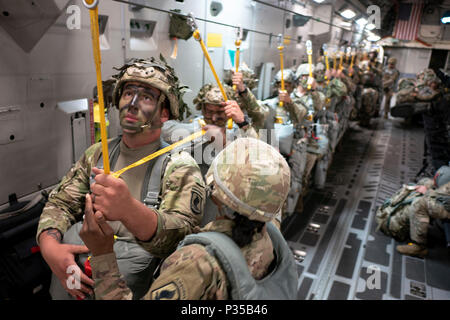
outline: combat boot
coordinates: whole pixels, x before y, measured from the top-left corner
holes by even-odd
[[[423,258],[428,254],[428,251],[426,247],[418,244],[412,243],[410,243],[406,245],[401,245],[397,246],[397,250],[399,253],[411,256]]]

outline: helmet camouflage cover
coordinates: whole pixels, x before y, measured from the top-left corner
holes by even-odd
[[[122,92],[123,87],[126,82],[139,82],[150,86],[159,89],[169,101],[170,107],[170,118],[182,120],[184,112],[186,111],[188,117],[190,113],[188,108],[182,99],[182,97],[188,87],[184,86],[180,86],[178,79],[173,68],[168,65],[162,55],[160,55],[160,62],[153,57],[149,59],[132,59],[120,68],[113,68],[119,71],[119,74],[113,76],[117,81],[112,95],[113,103],[118,109],[118,106]]]
[[[210,104],[219,105],[225,101],[223,97],[222,93],[219,87],[215,85],[211,84],[205,84],[199,91],[198,95],[194,98],[193,102],[197,110],[201,110],[203,104]],[[227,97],[232,97],[234,93],[231,87],[226,85],[223,85]]]
[[[288,82],[295,83],[296,78],[295,75],[294,71],[290,69],[283,69],[283,77],[285,82]],[[275,82],[281,82],[281,70],[279,70],[275,76],[274,81]]]
[[[231,143],[215,157],[205,177],[207,185],[211,188],[212,194],[217,200],[236,212],[253,220],[266,222],[272,220],[281,210],[289,192],[290,184],[290,169],[284,157],[274,148],[261,140],[253,138],[239,138]]]
[[[315,67],[314,70],[314,78],[319,82],[323,82],[325,79],[325,66],[322,62],[318,62]]]
[[[307,63],[303,63],[305,64],[301,64],[298,68],[295,75],[296,77],[296,79],[298,79],[302,76],[305,75],[309,75],[309,64]],[[314,65],[311,65],[312,71],[313,74],[314,72]]]
[[[397,59],[393,57],[392,57],[388,59],[388,64],[393,64],[394,66],[397,62]]]
[[[240,71],[243,75],[243,81],[246,87],[250,89],[251,90],[257,86],[258,80],[253,70],[242,64],[239,68],[239,73]],[[232,86],[232,70],[229,69],[224,71],[224,83],[230,86]]]

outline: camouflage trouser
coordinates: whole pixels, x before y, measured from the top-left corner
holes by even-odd
[[[328,129],[328,136],[332,152],[334,152],[335,149],[338,141],[339,127],[339,122],[335,120],[333,121],[328,121],[329,126]]]
[[[362,93],[361,102],[361,106],[359,118],[360,118],[360,124],[364,126],[368,126],[370,123],[370,119],[374,116],[377,111],[378,95],[378,91],[372,88],[364,88]]]
[[[384,93],[385,98],[384,111],[384,115],[387,116],[389,114],[390,110],[391,99],[393,95],[393,91],[391,90],[389,90]]]
[[[311,176],[311,172],[313,168],[316,163],[318,156],[318,155],[313,153],[307,152],[306,160],[306,164],[303,177],[303,185],[305,190],[308,187]]]
[[[306,165],[306,159],[307,155],[306,148],[306,139],[303,138],[293,142],[291,155],[289,159],[289,165],[291,169],[291,185],[290,190],[288,194],[283,212],[283,219],[288,215],[290,215],[294,212],[299,198],[302,193],[303,189],[303,177]]]
[[[314,182],[317,189],[323,189],[325,185],[329,164],[330,156],[330,152],[320,158],[317,162],[315,172]]]
[[[361,105],[361,98],[362,86],[358,85],[354,95],[355,101],[354,106],[350,115],[350,120],[352,120],[353,121],[358,119],[358,115],[360,111]]]
[[[443,205],[437,202],[434,198],[426,197],[422,197],[413,202],[411,207],[412,213],[410,220],[410,234],[411,240],[419,244],[425,245],[427,242],[427,234],[430,221],[430,217],[436,219],[450,219],[450,213],[445,209]]]
[[[395,239],[400,242],[405,241],[409,238],[410,228],[410,220],[412,213],[411,208],[412,207],[408,205],[398,210],[391,218],[387,227],[388,229],[387,234]]]
[[[116,255],[118,266],[121,273],[125,278],[127,284],[133,293],[133,299],[138,299],[144,296],[149,289],[153,278],[153,272],[159,263],[159,259],[153,257],[138,244],[130,241],[116,240],[114,244],[114,251]],[[53,273],[49,292],[53,300],[75,300],[65,290],[57,277]],[[78,222],[71,227],[64,235],[63,242],[67,244],[84,245],[83,240],[78,236],[82,226],[82,222]],[[75,258],[81,269],[84,270],[84,264],[87,258],[86,253]]]

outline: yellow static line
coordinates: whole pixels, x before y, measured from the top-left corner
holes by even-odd
[[[201,130],[177,142],[172,144],[169,146],[159,150],[146,157],[143,158],[128,166],[113,173],[112,174],[115,178],[119,178],[121,174],[130,169],[136,167],[153,159],[165,153],[170,151],[176,147],[185,143],[193,140],[204,135],[206,132],[205,130]]]
[[[110,173],[109,157],[107,139],[106,125],[105,121],[104,104],[104,100],[102,84],[101,73],[101,59],[99,42],[98,5],[94,9],[89,9],[90,13],[90,18],[92,41],[94,58],[96,69],[97,85],[100,116],[100,122],[101,138],[103,157],[103,167],[106,174]]]
[[[281,77],[281,89],[284,93],[285,90],[285,87],[283,71],[284,67],[283,58],[283,46],[279,46],[278,49],[280,52],[280,59]],[[282,107],[283,107],[284,104],[283,101],[279,101],[279,106]]]
[[[199,30],[195,30],[193,33],[193,37],[200,43],[203,53],[209,64],[211,70],[219,87],[225,101],[228,101],[228,99],[224,89],[221,83],[215,70],[210,57],[208,53],[205,45],[203,41],[200,36]],[[232,119],[230,118],[227,123],[228,129],[232,129],[233,125]]]

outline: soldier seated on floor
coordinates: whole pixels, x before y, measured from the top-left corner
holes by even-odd
[[[415,185],[411,184],[405,185],[390,198],[378,209],[376,214],[377,230],[381,230],[385,234],[392,237],[396,240],[401,242],[411,240],[407,245],[401,245],[397,246],[397,251],[403,254],[423,258],[428,254],[428,250],[426,246],[427,242],[428,227],[430,222],[430,218],[445,220],[450,219],[450,166],[442,166],[436,173],[433,179],[425,178],[421,180]]]

